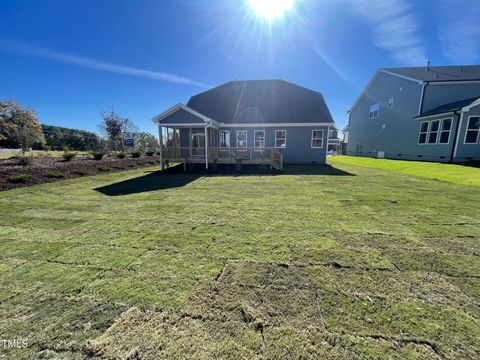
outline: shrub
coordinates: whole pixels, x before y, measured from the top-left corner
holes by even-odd
[[[33,178],[29,175],[25,174],[20,174],[9,177],[8,180],[9,182],[17,184],[21,183],[25,183],[31,180]]]
[[[109,172],[111,169],[109,167],[105,166],[98,166],[98,170],[104,172]]]
[[[121,152],[117,154],[117,157],[120,159],[122,159],[126,157],[126,153],[125,152]]]
[[[53,178],[63,178],[64,176],[64,174],[62,172],[58,171],[51,171],[47,173],[46,172],[46,177]]]
[[[150,157],[154,155],[156,153],[154,151],[150,150],[149,150],[145,152],[146,155]]]
[[[33,157],[29,156],[17,156],[16,159],[20,165],[25,166],[26,166],[32,163],[33,161]]]
[[[142,154],[143,153],[139,150],[133,150],[131,153],[132,157],[135,158],[139,158]]]
[[[74,172],[80,176],[84,176],[88,174],[88,171],[85,169],[82,168],[77,170]]]
[[[93,158],[98,161],[102,159],[106,154],[105,152],[101,151],[93,151],[89,153],[93,156]]]
[[[76,153],[74,152],[64,151],[64,154],[63,152],[62,156],[65,162],[66,161],[71,161],[76,155]]]

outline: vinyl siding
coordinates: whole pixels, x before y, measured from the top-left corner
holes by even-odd
[[[471,116],[480,116],[480,106],[472,108],[469,112],[464,113],[462,124],[460,130],[460,135],[456,155],[454,161],[461,162],[475,160],[480,160],[480,145],[478,140],[476,144],[465,144],[465,135],[468,122],[468,118]]]
[[[480,97],[480,83],[472,84],[465,83],[463,84],[439,84],[429,83],[425,90],[422,109],[422,112],[426,112],[444,104],[452,103],[453,102],[471,98],[476,96]]]

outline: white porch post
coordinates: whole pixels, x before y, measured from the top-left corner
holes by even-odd
[[[205,128],[205,164],[207,170],[208,168],[208,125],[206,125]]]
[[[163,126],[159,125],[159,154],[160,160],[161,170],[164,170],[163,151],[163,134],[162,127]]]

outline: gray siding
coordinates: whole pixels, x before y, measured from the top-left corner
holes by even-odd
[[[472,108],[469,112],[464,113],[463,119],[460,130],[460,134],[457,149],[456,155],[454,160],[460,162],[468,161],[473,160],[480,160],[480,144],[478,140],[476,144],[465,144],[465,135],[468,122],[468,118],[471,116],[480,116],[480,106]]]
[[[429,83],[425,88],[422,110],[424,112],[431,110],[439,106],[461,100],[472,98],[476,96],[480,97],[480,83],[472,84],[465,83],[463,84],[437,84]]]
[[[362,98],[350,114],[349,135],[347,150],[348,155],[370,156],[375,158],[377,151],[384,151],[387,158],[416,159],[421,150],[417,144],[419,123],[412,118],[418,114],[422,87],[418,83],[381,72],[369,89],[368,93]],[[369,119],[370,106],[376,103],[380,104],[379,116],[373,119]],[[388,109],[388,102],[391,97],[395,98],[393,108]]]

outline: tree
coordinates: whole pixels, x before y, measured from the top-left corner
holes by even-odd
[[[100,126],[106,133],[115,151],[118,149],[117,145],[120,144],[121,151],[124,151],[124,134],[127,132],[131,132],[136,129],[134,125],[128,118],[122,117],[117,113],[115,111],[113,107],[109,109],[100,112],[103,122]]]
[[[0,140],[7,143],[9,146],[22,148],[23,154],[37,142],[42,142],[43,140],[42,128],[34,111],[33,110],[24,108],[19,104],[13,101],[0,102]]]
[[[145,132],[135,132],[134,135],[135,145],[137,148],[141,148],[147,151],[157,151],[158,147],[158,141],[155,136],[149,133]]]

